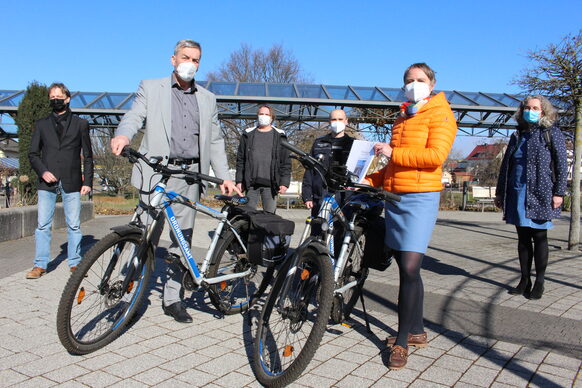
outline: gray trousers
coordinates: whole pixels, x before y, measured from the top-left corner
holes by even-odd
[[[166,279],[163,292],[163,303],[165,307],[181,301],[183,293],[182,286],[182,279],[184,272],[184,267],[177,262],[167,263],[166,272]],[[173,205],[172,208],[174,212],[176,219],[189,246],[191,246],[192,237],[195,221],[196,211],[188,207],[181,205]],[[184,180],[171,177],[168,182],[166,189],[167,192],[173,191],[186,197],[193,201],[198,201],[200,197],[200,188],[198,184],[188,185]],[[185,260],[172,230],[170,230],[170,235],[172,242],[168,251],[179,256],[181,261],[185,266]],[[198,164],[192,164],[189,171],[198,171]]]
[[[246,193],[249,200],[248,205],[249,206],[255,209],[257,208],[259,200],[260,198],[262,201],[262,205],[264,210],[272,213],[276,213],[276,206],[277,202],[275,197],[272,194],[271,187],[261,187],[257,188],[249,188]]]

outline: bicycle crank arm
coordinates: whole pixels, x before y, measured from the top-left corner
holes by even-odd
[[[355,280],[351,282],[335,290],[334,289],[334,294],[340,294],[343,296],[346,291],[358,285],[358,280]]]

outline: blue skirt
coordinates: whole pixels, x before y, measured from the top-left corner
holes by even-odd
[[[385,241],[387,246],[395,250],[425,253],[431,238],[438,214],[439,203],[440,199],[440,192],[425,192],[423,193],[407,193],[399,194],[401,197],[401,201],[397,203],[386,201],[385,211],[386,229],[386,237]]]
[[[551,220],[534,220],[526,217],[526,209],[525,207],[527,191],[525,185],[519,188],[509,187],[507,197],[506,213],[505,215],[507,224],[511,224],[522,227],[528,227],[538,229],[553,229],[553,224]]]

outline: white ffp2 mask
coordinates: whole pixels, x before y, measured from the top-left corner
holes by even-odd
[[[195,65],[191,62],[182,62],[177,66],[176,71],[177,75],[184,81],[189,82],[193,80],[197,70],[197,66]]]
[[[330,126],[333,133],[337,134],[343,131],[344,131],[346,126],[344,122],[338,121],[334,121],[330,123]]]
[[[259,126],[264,127],[270,125],[272,121],[270,116],[266,115],[258,115],[258,120]]]
[[[429,96],[430,94],[430,88],[427,83],[423,82],[414,81],[405,85],[404,90],[405,88],[405,96],[407,100],[415,103]]]

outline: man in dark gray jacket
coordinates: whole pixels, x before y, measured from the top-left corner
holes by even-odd
[[[263,209],[274,214],[276,210],[276,197],[278,193],[284,194],[290,185],[291,165],[288,150],[281,146],[281,140],[287,140],[284,131],[271,125],[275,118],[275,114],[269,105],[261,105],[258,110],[258,126],[246,129],[241,136],[237,157],[236,181],[238,187],[241,191],[245,190],[249,200],[249,206],[256,208],[260,198],[262,201]]]

